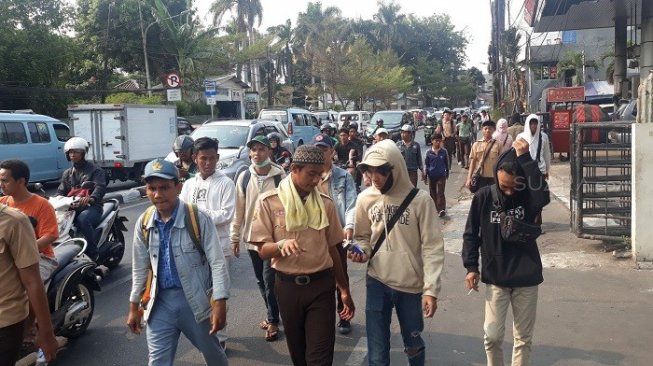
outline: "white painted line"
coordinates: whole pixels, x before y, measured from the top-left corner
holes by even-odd
[[[344,366],[359,366],[363,365],[365,358],[367,355],[367,337],[361,337],[356,345],[353,349]]]

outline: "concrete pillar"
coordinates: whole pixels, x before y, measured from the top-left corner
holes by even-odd
[[[653,1],[641,1],[642,6],[641,11],[642,16],[641,20],[641,45],[640,70],[640,77],[641,83],[644,83],[646,78],[649,76],[649,72],[653,70]]]
[[[615,19],[615,47],[614,70],[614,95],[620,98],[626,98],[628,93],[623,86],[627,86],[626,79],[627,71],[627,16],[617,16]]]
[[[638,262],[653,262],[653,225],[651,225],[651,217],[653,217],[653,205],[650,204],[650,199],[653,194],[653,186],[649,183],[653,181],[653,164],[650,164],[650,158],[653,154],[653,123],[632,123],[632,197],[631,230],[632,235],[631,240],[634,259]]]

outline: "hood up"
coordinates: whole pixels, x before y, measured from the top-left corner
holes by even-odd
[[[408,175],[408,172],[404,158],[394,142],[388,139],[378,142],[368,149],[364,155],[361,165],[367,165],[373,167],[378,167],[388,162],[392,167],[392,172],[393,182],[392,186],[385,194],[391,196],[406,196],[412,190],[413,186]],[[368,188],[371,195],[383,195],[376,187],[372,186]]]
[[[501,202],[504,203],[508,199],[516,199],[520,200],[526,194],[526,190],[517,188],[514,194],[510,198],[504,195],[502,191],[499,188],[498,174],[499,166],[504,162],[513,162],[517,167],[517,175],[520,179],[520,183],[525,181],[526,174],[520,164],[519,164],[515,149],[511,148],[499,156],[497,160],[496,164],[494,168],[494,177],[496,188],[491,186],[491,189],[496,189],[500,193],[498,196]]]
[[[508,123],[506,119],[502,118],[497,122],[496,127],[496,129],[492,136],[492,138],[499,141],[503,141],[508,133]]]
[[[524,127],[524,131],[519,135],[526,139],[527,142],[531,145],[533,145],[533,140],[537,137],[538,137],[541,130],[542,124],[539,118],[536,114],[530,114],[526,119],[526,121]],[[530,128],[530,123],[534,118],[538,122],[535,134],[532,134]]]

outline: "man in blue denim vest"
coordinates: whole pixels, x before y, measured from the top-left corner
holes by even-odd
[[[146,165],[144,179],[148,197],[156,209],[151,216],[144,214],[137,220],[134,231],[132,277],[129,314],[127,324],[133,333],[140,334],[142,327],[139,306],[145,289],[149,298],[143,317],[147,324],[147,336],[150,366],[173,366],[179,336],[182,332],[202,353],[207,365],[220,366],[229,364],[225,354],[215,334],[226,325],[226,301],[229,296],[229,277],[223,252],[217,240],[216,228],[207,214],[197,210],[200,239],[198,244],[194,244],[191,229],[186,227],[186,215],[192,214],[178,198],[182,185],[179,181],[178,171],[173,163],[157,158]],[[151,283],[146,283],[151,270]]]
[[[354,211],[356,203],[357,191],[357,187],[351,175],[345,170],[333,164],[334,148],[327,135],[319,134],[314,137],[312,144],[316,146],[322,150],[325,156],[324,172],[321,180],[317,187],[318,191],[327,195],[331,198],[336,206],[337,214],[344,231],[345,240],[350,240],[353,238],[354,224]],[[337,248],[340,255],[343,271],[348,283],[349,279],[347,271],[347,255],[346,250],[341,244]],[[348,334],[351,330],[351,325],[349,320],[340,319],[338,323],[338,329],[341,334]],[[343,308],[339,289],[337,290],[337,310],[339,314]]]

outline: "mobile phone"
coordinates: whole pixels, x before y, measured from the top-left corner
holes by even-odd
[[[345,241],[345,248],[355,254],[363,255],[366,253],[352,240],[347,240],[349,241]]]

